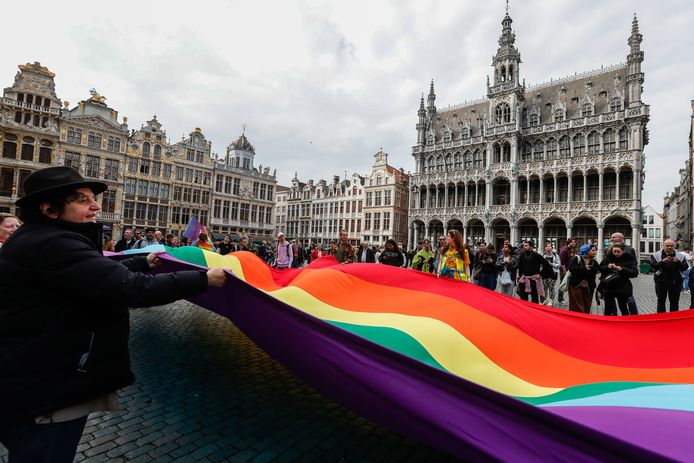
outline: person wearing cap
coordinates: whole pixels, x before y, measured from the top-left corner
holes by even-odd
[[[95,196],[108,189],[105,183],[87,181],[74,169],[67,167],[50,167],[30,174],[23,184],[25,195],[17,201],[23,226],[7,240],[0,254],[0,290],[3,300],[0,310],[0,427],[0,442],[9,450],[9,461],[36,461],[67,462],[73,459],[88,416],[92,412],[116,409],[117,390],[134,382],[129,356],[129,307],[144,307],[166,304],[204,291],[208,286],[221,287],[227,278],[224,269],[183,271],[150,275],[149,270],[164,263],[153,253],[117,262],[103,256],[100,244],[101,225],[96,222],[100,207]]]
[[[286,241],[284,233],[280,232],[277,236],[278,241],[277,242],[276,252],[275,267],[278,269],[286,269],[291,267],[293,258],[293,253],[292,246]]]
[[[599,264],[595,258],[597,251],[597,246],[593,244],[587,243],[580,247],[579,254],[570,260],[568,269],[571,273],[568,283],[569,303],[569,310],[584,313],[590,313],[591,306],[594,292],[596,288],[596,277],[599,270]]]

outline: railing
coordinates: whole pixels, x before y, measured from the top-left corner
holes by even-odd
[[[97,214],[97,220],[115,222],[119,222],[120,220],[120,214],[107,212],[101,212]]]
[[[58,108],[54,108],[22,102],[8,98],[3,98],[3,103],[7,105],[26,109],[34,111],[45,112],[54,115],[59,115],[60,110]]]

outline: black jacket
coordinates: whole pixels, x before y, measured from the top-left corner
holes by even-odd
[[[582,280],[586,280],[591,291],[596,288],[596,276],[599,270],[599,263],[593,258],[591,258],[587,268],[585,264],[583,256],[576,256],[571,258],[569,264],[568,269],[571,273],[571,276],[569,280],[569,285],[572,287],[578,287]]]
[[[366,263],[375,263],[375,255],[374,251],[370,248],[366,248]],[[355,262],[360,263],[363,261],[361,259],[362,257],[363,250],[360,246],[355,252]]]
[[[475,265],[475,269],[480,269],[482,274],[497,274],[497,267],[496,267],[498,256],[495,252],[491,252],[486,251],[479,255]]]
[[[385,250],[380,254],[379,259],[380,263],[382,264],[399,267],[403,266],[404,262],[404,258],[402,253],[398,250],[388,251],[390,250]]]
[[[53,219],[45,219],[40,222],[25,224],[11,236],[0,251],[0,293],[2,297],[0,308],[0,423],[17,423],[95,398],[131,384],[134,379],[130,366],[128,345],[129,327],[129,307],[143,307],[165,304],[203,291],[208,286],[205,271],[189,271],[151,275],[143,274],[149,269],[146,258],[141,256],[119,262],[103,257],[96,240],[101,225],[92,223],[76,224]]]
[[[611,253],[607,254],[600,264],[600,271],[603,276],[616,271],[607,268],[610,263],[615,264],[623,268],[618,273],[619,277],[608,285],[605,285],[604,290],[606,294],[633,295],[633,287],[630,279],[638,276],[638,272],[636,262],[632,255],[625,252],[618,258]]]
[[[137,241],[134,237],[129,241],[128,241],[124,238],[122,238],[116,243],[114,248],[115,252],[121,252],[130,249],[134,246]]]

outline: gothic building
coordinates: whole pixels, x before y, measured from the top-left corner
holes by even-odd
[[[275,205],[275,195],[276,181],[275,172],[270,173],[270,167],[254,166],[255,148],[248,140],[244,132],[228,145],[225,157],[222,161],[216,161],[214,168],[214,189],[212,193],[212,215],[210,221],[213,232],[248,237],[252,240],[270,240],[275,230],[273,213]]]
[[[541,243],[549,241],[561,246],[569,236],[597,242],[601,252],[611,232],[621,231],[629,244],[639,250],[641,197],[644,163],[644,146],[648,141],[649,107],[640,100],[644,75],[641,71],[643,55],[637,17],[633,19],[627,62],[534,86],[526,86],[520,77],[521,56],[516,47],[508,12],[503,19],[498,49],[492,60],[493,74],[492,81],[487,77],[487,98],[437,110],[433,80],[426,104],[422,96],[418,113],[417,142],[412,151],[416,167],[410,183],[409,246],[425,236],[431,238],[453,228],[460,230],[468,242],[484,240],[498,245],[508,238],[514,243],[529,238]]]

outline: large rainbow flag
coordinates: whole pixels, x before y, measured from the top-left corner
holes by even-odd
[[[224,288],[213,288],[190,300],[231,320],[259,346],[307,382],[360,415],[435,446],[466,461],[694,461],[694,312],[618,317],[591,316],[530,304],[466,283],[442,279],[416,271],[373,264],[340,265],[332,257],[322,258],[303,269],[275,271],[251,253],[243,252],[222,256],[191,247],[171,249],[161,272],[198,266],[230,268],[235,275]]]

